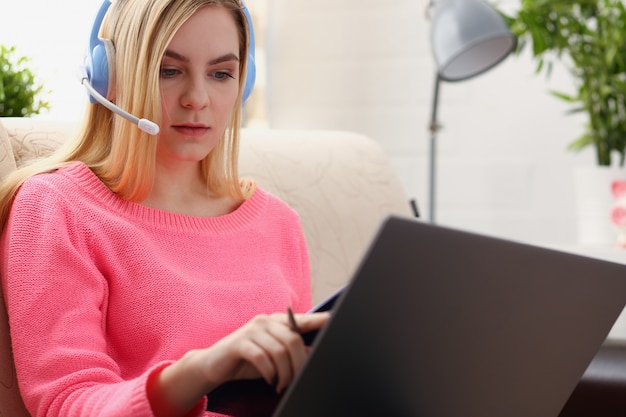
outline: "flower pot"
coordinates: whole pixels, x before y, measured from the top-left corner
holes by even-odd
[[[616,179],[626,179],[626,170],[621,167],[589,166],[577,166],[574,172],[574,181],[577,217],[578,244],[589,246],[613,246],[616,240],[617,232],[611,221],[611,208],[615,200],[611,190],[612,181]]]

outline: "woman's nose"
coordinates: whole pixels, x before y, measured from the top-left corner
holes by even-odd
[[[186,108],[194,110],[199,110],[208,106],[210,101],[209,85],[207,81],[198,77],[191,79],[186,88],[184,93],[181,98],[181,105]]]

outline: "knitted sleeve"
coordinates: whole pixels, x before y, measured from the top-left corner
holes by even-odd
[[[78,235],[86,233],[85,227],[74,224],[73,205],[66,198],[63,192],[34,177],[25,184],[16,197],[1,243],[3,258],[1,274],[6,298],[16,367],[21,391],[27,407],[33,416],[152,416],[145,389],[149,370],[137,378],[126,380],[120,375],[120,369],[107,353],[105,318],[109,287],[94,264],[91,253]],[[44,308],[47,314],[34,314]]]

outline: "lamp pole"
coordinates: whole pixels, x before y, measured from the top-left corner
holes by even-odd
[[[435,223],[436,154],[437,134],[441,127],[437,120],[437,116],[440,85],[442,81],[453,82],[462,81],[479,75],[496,65],[512,52],[516,45],[516,38],[512,35],[503,18],[484,0],[430,0],[426,12],[428,19],[433,14],[431,33],[431,46],[437,67],[432,104],[432,112],[430,126],[430,145],[429,212],[430,223]]]
[[[434,86],[432,101],[432,108],[431,119],[429,127],[430,135],[430,145],[429,168],[429,219],[430,223],[435,223],[435,198],[436,194],[435,190],[436,184],[436,166],[437,138],[437,134],[441,127],[437,121],[439,94],[441,78],[438,72],[436,72]]]

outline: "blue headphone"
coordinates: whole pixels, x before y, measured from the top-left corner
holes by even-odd
[[[100,39],[98,35],[103,19],[111,4],[111,0],[104,0],[96,16],[89,40],[89,49],[85,61],[85,69],[87,81],[94,90],[105,98],[110,99],[111,95],[110,87],[114,84],[115,80],[114,67],[115,69],[115,49],[112,43],[109,39]],[[251,17],[247,8],[244,3],[243,9],[249,28],[249,49],[247,63],[247,69],[244,87],[243,98],[244,102],[248,99],[253,89],[256,77],[255,54],[255,45],[254,32]],[[90,90],[90,101],[93,103],[101,102]]]

